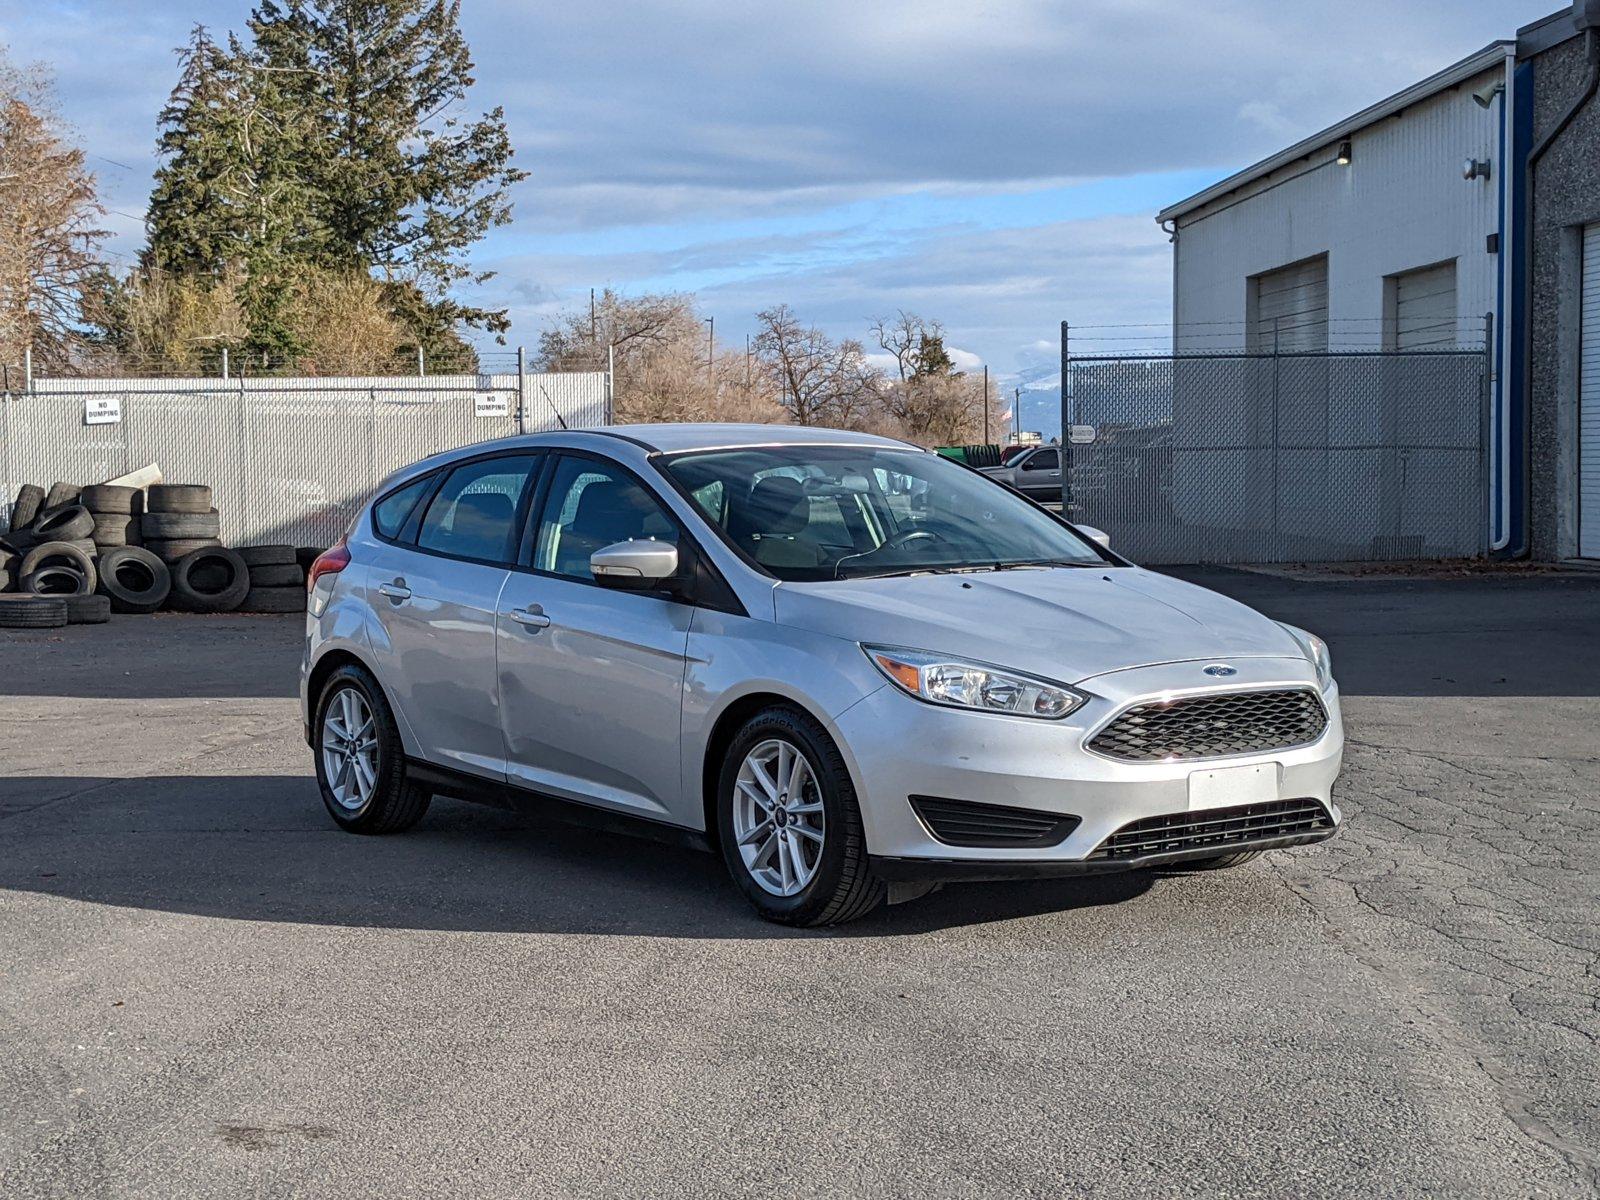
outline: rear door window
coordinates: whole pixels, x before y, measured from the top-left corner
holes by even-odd
[[[428,507],[417,540],[417,548],[461,558],[508,564],[515,560],[518,527],[516,517],[538,460],[535,455],[506,455],[468,462],[452,470]]]

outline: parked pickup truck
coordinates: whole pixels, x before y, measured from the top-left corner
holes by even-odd
[[[998,466],[981,468],[982,472],[1011,486],[1031,499],[1041,503],[1061,503],[1063,499],[1063,478],[1060,446],[1055,444],[1021,448],[1015,451]]]

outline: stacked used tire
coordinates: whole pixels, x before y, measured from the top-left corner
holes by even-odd
[[[249,612],[290,613],[305,611],[305,574],[319,551],[285,545],[265,545],[231,549],[222,546],[220,520],[209,486],[193,484],[154,484],[145,489],[112,484],[74,485],[58,482],[49,489],[24,484],[11,507],[11,530],[0,536],[0,627],[41,628],[109,620],[110,613],[147,614],[163,609],[201,613]]]
[[[79,501],[80,487],[58,482],[47,491],[35,485],[23,485],[12,507],[11,527],[0,540],[0,593],[6,600],[0,607],[0,626],[31,628],[53,627],[69,623],[101,623],[110,618],[109,600],[96,594],[98,548],[93,540],[94,517]]]
[[[289,545],[260,545],[239,548],[237,552],[248,570],[249,587],[240,611],[263,613],[288,613],[304,611],[306,604],[306,566],[301,564],[304,553]]]
[[[220,546],[220,515],[213,505],[211,487],[199,484],[153,484],[147,489],[140,529],[143,546],[169,565],[197,550]]]

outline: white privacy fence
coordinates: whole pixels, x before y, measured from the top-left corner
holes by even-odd
[[[607,424],[610,411],[609,376],[596,372],[383,377],[203,379],[35,379],[29,391],[0,395],[0,516],[6,516],[21,484],[88,483],[106,480],[155,462],[168,482],[211,485],[226,544],[276,542],[324,546],[336,540],[372,489],[393,470],[441,450],[524,432]]]

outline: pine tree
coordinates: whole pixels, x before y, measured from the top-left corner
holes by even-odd
[[[484,282],[491,273],[474,271],[468,259],[470,248],[492,228],[510,221],[509,188],[526,174],[510,165],[512,151],[501,108],[472,119],[457,115],[473,82],[470,54],[459,27],[460,0],[261,0],[249,21],[260,68],[272,74],[315,131],[299,162],[324,240],[317,258],[330,267],[371,271],[400,289],[415,288],[410,317],[422,322],[419,339],[448,342],[456,322],[504,331],[506,314],[459,305],[448,298],[459,284]]]
[[[296,164],[305,151],[309,133],[303,112],[275,75],[234,38],[223,48],[199,25],[179,54],[180,78],[158,120],[158,152],[162,157],[151,202],[145,269],[218,279],[238,273],[240,298],[249,334],[239,349],[291,357],[299,348],[286,316],[297,265],[313,260],[324,240]]]

